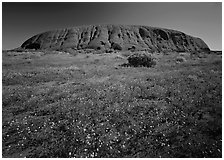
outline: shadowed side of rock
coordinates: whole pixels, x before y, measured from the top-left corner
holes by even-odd
[[[144,26],[122,25],[91,25],[89,26],[83,26],[66,29],[45,32],[34,36],[29,39],[23,43],[21,47],[25,49],[37,49],[58,50],[62,50],[66,48],[79,49],[85,49],[106,50],[110,49],[119,50],[141,50],[145,49],[153,51],[209,51],[209,48],[203,40],[190,36],[178,31],[166,29]]]

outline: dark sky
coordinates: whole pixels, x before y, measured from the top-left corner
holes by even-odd
[[[27,39],[36,34],[50,30],[89,24],[129,24],[153,26],[178,30],[190,35],[202,38],[212,50],[221,50],[222,44],[222,6],[221,2],[207,3],[202,2],[196,3],[192,2],[182,3],[171,2],[165,3],[160,2],[160,3],[145,2],[137,3],[121,3],[117,2],[109,3],[96,2],[92,3],[88,2],[79,2],[67,3],[57,2],[43,3],[9,2],[2,2],[2,27],[3,49],[12,49],[20,46]]]

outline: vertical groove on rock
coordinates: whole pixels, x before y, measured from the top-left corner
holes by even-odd
[[[111,47],[112,44],[111,39],[111,32],[109,28],[108,29],[108,41]]]

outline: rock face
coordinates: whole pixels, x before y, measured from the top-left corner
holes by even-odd
[[[145,26],[123,25],[92,25],[88,26],[82,26],[66,29],[45,32],[34,36],[29,39],[23,43],[21,47],[24,49],[35,49],[58,50],[62,50],[67,48],[78,49],[86,49],[88,48],[98,50],[106,50],[110,49],[121,50],[141,50],[145,49],[155,51],[209,51],[209,48],[204,41],[199,38],[193,37],[179,31],[172,30]]]

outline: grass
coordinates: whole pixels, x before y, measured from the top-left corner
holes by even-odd
[[[124,67],[120,64],[127,63],[127,58],[117,58],[123,53],[105,54],[88,54],[88,58],[81,54],[75,56],[66,54],[24,53],[3,53],[2,94],[2,156],[14,158],[23,157],[80,157],[115,157],[146,157],[171,157],[193,157],[222,158],[222,111],[221,96],[222,62],[219,55],[208,55],[201,57],[186,57],[186,62],[176,63],[176,59],[179,55],[175,53],[167,55],[157,55],[157,64],[154,68],[140,67]]]

